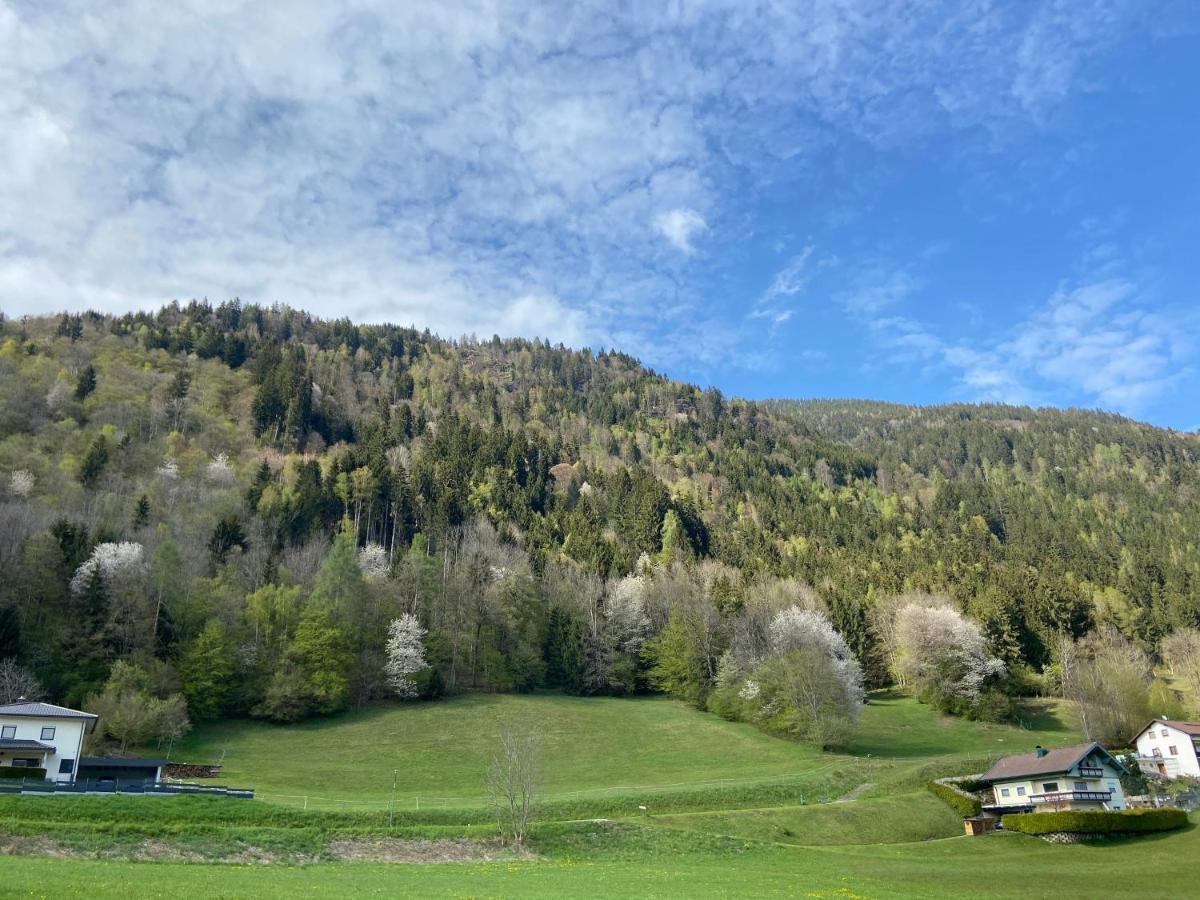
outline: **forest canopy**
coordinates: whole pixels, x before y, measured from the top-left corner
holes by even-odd
[[[157,703],[163,732],[178,733],[183,704],[192,720],[245,713],[289,722],[382,697],[552,687],[588,695],[663,689],[700,706],[826,746],[853,727],[863,687],[910,679],[927,701],[966,715],[1003,716],[1006,693],[1054,688],[1064,648],[1101,629],[1161,661],[1165,639],[1200,625],[1200,439],[1100,412],[966,405],[921,408],[855,401],[747,402],[663,378],[620,352],[568,349],[532,339],[445,340],[411,328],[319,320],[294,309],[201,301],[118,317],[90,314],[0,321],[0,661],[59,703]],[[936,643],[948,657],[917,660],[910,644]],[[931,677],[958,659],[952,682]]]

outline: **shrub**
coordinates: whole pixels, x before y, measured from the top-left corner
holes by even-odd
[[[979,815],[982,810],[982,804],[979,800],[952,786],[936,781],[928,782],[927,788],[936,796],[965,818]]]
[[[19,779],[44,780],[46,775],[46,769],[39,767],[26,767],[4,766],[0,768],[0,779]]]
[[[1188,823],[1187,813],[1181,809],[1171,808],[1156,809],[1141,809],[1118,811],[1065,811],[1012,814],[1003,816],[1001,821],[1005,830],[1035,835],[1063,832],[1086,834],[1116,834],[1164,831],[1186,827]]]

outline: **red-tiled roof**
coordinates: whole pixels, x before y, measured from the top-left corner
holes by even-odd
[[[1156,719],[1149,723],[1138,733],[1137,737],[1141,737],[1146,731],[1157,724],[1163,724],[1193,736],[1200,736],[1200,722],[1190,722],[1178,720]]]
[[[1026,753],[1005,757],[996,762],[983,776],[982,781],[994,781],[1042,775],[1065,773],[1094,749],[1099,749],[1107,755],[1096,741],[1082,744],[1047,750],[1040,757],[1037,750]]]

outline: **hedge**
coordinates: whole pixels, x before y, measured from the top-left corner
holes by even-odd
[[[1001,820],[1005,830],[1034,835],[1062,832],[1084,834],[1114,834],[1165,831],[1187,827],[1189,820],[1185,810],[1174,808],[1122,810],[1120,811],[1065,811],[1012,814],[1003,816]]]
[[[928,782],[927,787],[930,791],[964,818],[976,816],[982,812],[982,802],[948,785],[936,781]]]
[[[0,766],[0,779],[18,779],[45,780],[46,774],[46,769],[39,767],[26,767]]]

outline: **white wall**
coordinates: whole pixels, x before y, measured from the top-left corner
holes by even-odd
[[[1168,777],[1188,776],[1200,778],[1200,763],[1197,759],[1192,736],[1160,721],[1157,721],[1137,739],[1138,756],[1146,758],[1161,756],[1166,763]],[[1178,752],[1174,755],[1169,752],[1173,745]],[[1175,767],[1169,764],[1172,760],[1176,763]]]
[[[54,752],[45,755],[46,779],[59,782],[72,782],[78,767],[79,758],[82,754],[82,740],[85,726],[89,720],[76,718],[66,719],[0,715],[0,726],[16,726],[15,739],[37,741],[55,748]],[[0,766],[11,766],[13,758],[28,758],[40,756],[40,752],[12,750],[0,751]],[[74,761],[71,774],[59,774],[60,764],[66,758]],[[53,739],[42,739],[41,734],[44,727],[53,727],[55,731]]]

